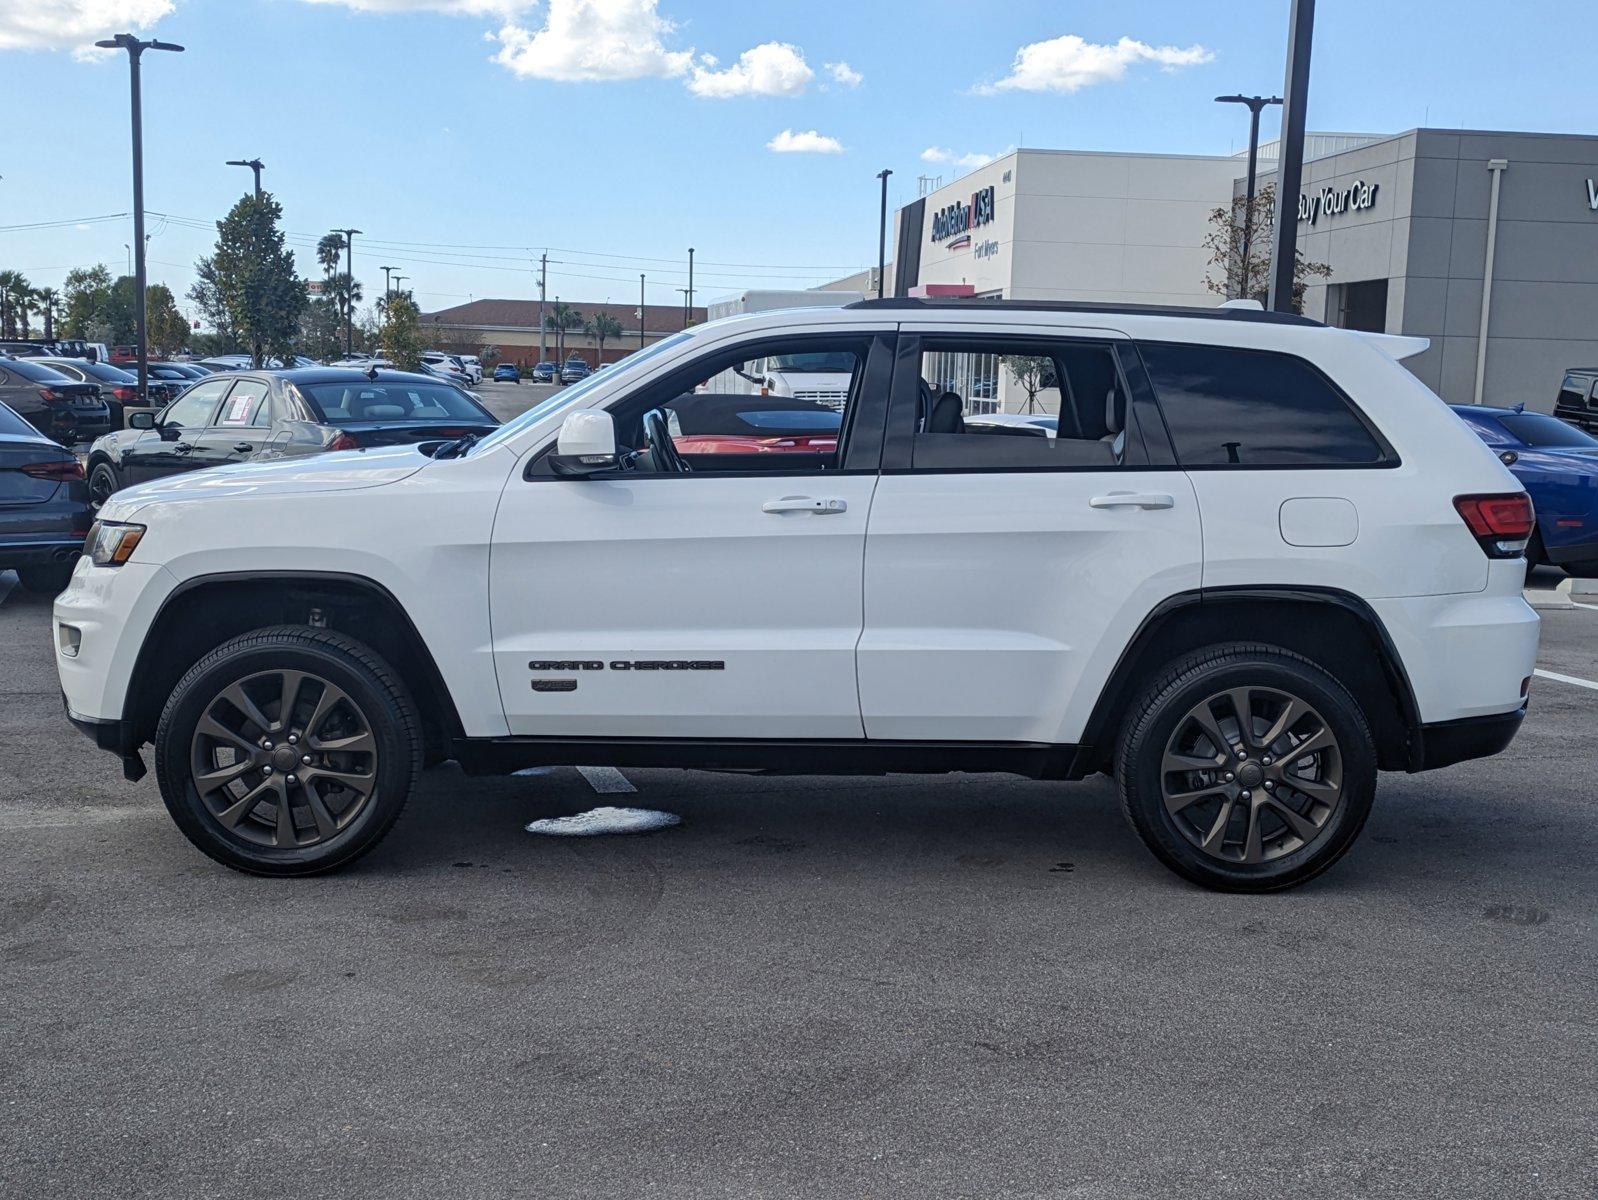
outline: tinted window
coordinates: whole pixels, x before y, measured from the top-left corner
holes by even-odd
[[[1557,404],[1580,406],[1584,405],[1588,394],[1589,381],[1573,375],[1564,377],[1557,398]]]
[[[443,383],[380,380],[360,383],[299,384],[299,390],[317,412],[317,419],[332,424],[352,422],[462,420],[479,423],[492,419],[461,391]]]
[[[37,441],[41,436],[37,430],[25,421],[6,405],[0,403],[0,437],[19,437]]]
[[[15,359],[6,361],[5,368],[7,372],[22,379],[42,384],[59,383],[67,381],[69,376],[51,367],[21,359]]]
[[[163,412],[161,419],[163,425],[181,428],[199,428],[207,425],[218,402],[231,383],[231,379],[220,379],[195,385],[186,392]]]
[[[1144,344],[1140,349],[1182,466],[1290,466],[1319,467],[1381,463],[1385,457],[1381,446],[1346,401],[1324,376],[1303,360],[1285,354],[1200,345]]]
[[[1501,424],[1520,441],[1531,447],[1578,447],[1587,448],[1598,447],[1598,439],[1547,414],[1529,413],[1504,414],[1498,418]]]

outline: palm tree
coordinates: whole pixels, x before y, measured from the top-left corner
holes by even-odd
[[[555,332],[557,337],[557,359],[561,359],[564,352],[564,331],[583,328],[585,321],[581,312],[564,303],[556,302],[550,314],[546,316],[546,326]]]
[[[609,313],[599,312],[585,325],[585,332],[596,339],[598,349],[596,357],[596,367],[603,364],[603,350],[606,339],[622,335],[622,326],[619,320]]]
[[[19,275],[12,287],[12,306],[16,314],[20,338],[27,338],[30,333],[30,310],[37,300],[38,293],[25,278]]]
[[[46,340],[54,340],[54,310],[59,298],[56,289],[46,287],[41,289],[37,293],[38,300],[43,310],[44,318],[44,336]]]
[[[0,336],[8,338],[15,336],[13,301],[13,292],[17,284],[25,281],[20,273],[12,270],[0,270]]]
[[[342,234],[328,233],[319,238],[316,248],[316,257],[323,269],[326,277],[331,278],[337,270],[345,248],[345,240]]]

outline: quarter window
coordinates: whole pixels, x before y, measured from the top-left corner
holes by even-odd
[[[1385,460],[1384,448],[1341,393],[1312,365],[1291,355],[1234,348],[1184,344],[1144,344],[1139,348],[1183,467],[1323,467],[1377,465]]]

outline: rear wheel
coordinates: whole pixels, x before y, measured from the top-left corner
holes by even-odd
[[[24,589],[37,594],[54,596],[64,590],[70,580],[75,563],[69,562],[62,564],[55,564],[25,566],[18,569],[19,581]]]
[[[398,819],[420,766],[423,736],[414,704],[393,670],[367,646],[341,634],[297,626],[254,631],[219,646],[187,672],[170,697],[159,722],[155,744],[157,776],[165,803],[179,827],[201,851],[235,869],[266,875],[305,875],[346,865],[375,846]]]
[[[1147,689],[1131,712],[1118,749],[1117,770],[1122,808],[1139,837],[1168,867],[1192,881],[1223,891],[1262,892],[1295,887],[1330,867],[1353,844],[1369,813],[1375,792],[1376,756],[1367,722],[1356,701],[1336,679],[1305,658],[1273,646],[1233,644],[1208,648],[1179,662]]]
[[[1525,551],[1526,569],[1526,577],[1529,582],[1536,567],[1547,561],[1540,531],[1535,529]]]
[[[122,486],[117,470],[108,462],[102,461],[96,463],[91,469],[88,483],[91,506],[97,510]]]

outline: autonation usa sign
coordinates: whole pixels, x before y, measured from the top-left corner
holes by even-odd
[[[1374,207],[1379,185],[1356,180],[1345,188],[1328,187],[1318,193],[1304,193],[1299,196],[1297,220],[1314,225],[1323,216],[1330,217],[1350,211],[1368,210]]]
[[[995,219],[995,203],[994,188],[989,186],[974,193],[968,201],[957,201],[934,213],[932,222],[931,239],[934,243],[954,239],[947,248],[952,249],[970,245],[970,231]]]

